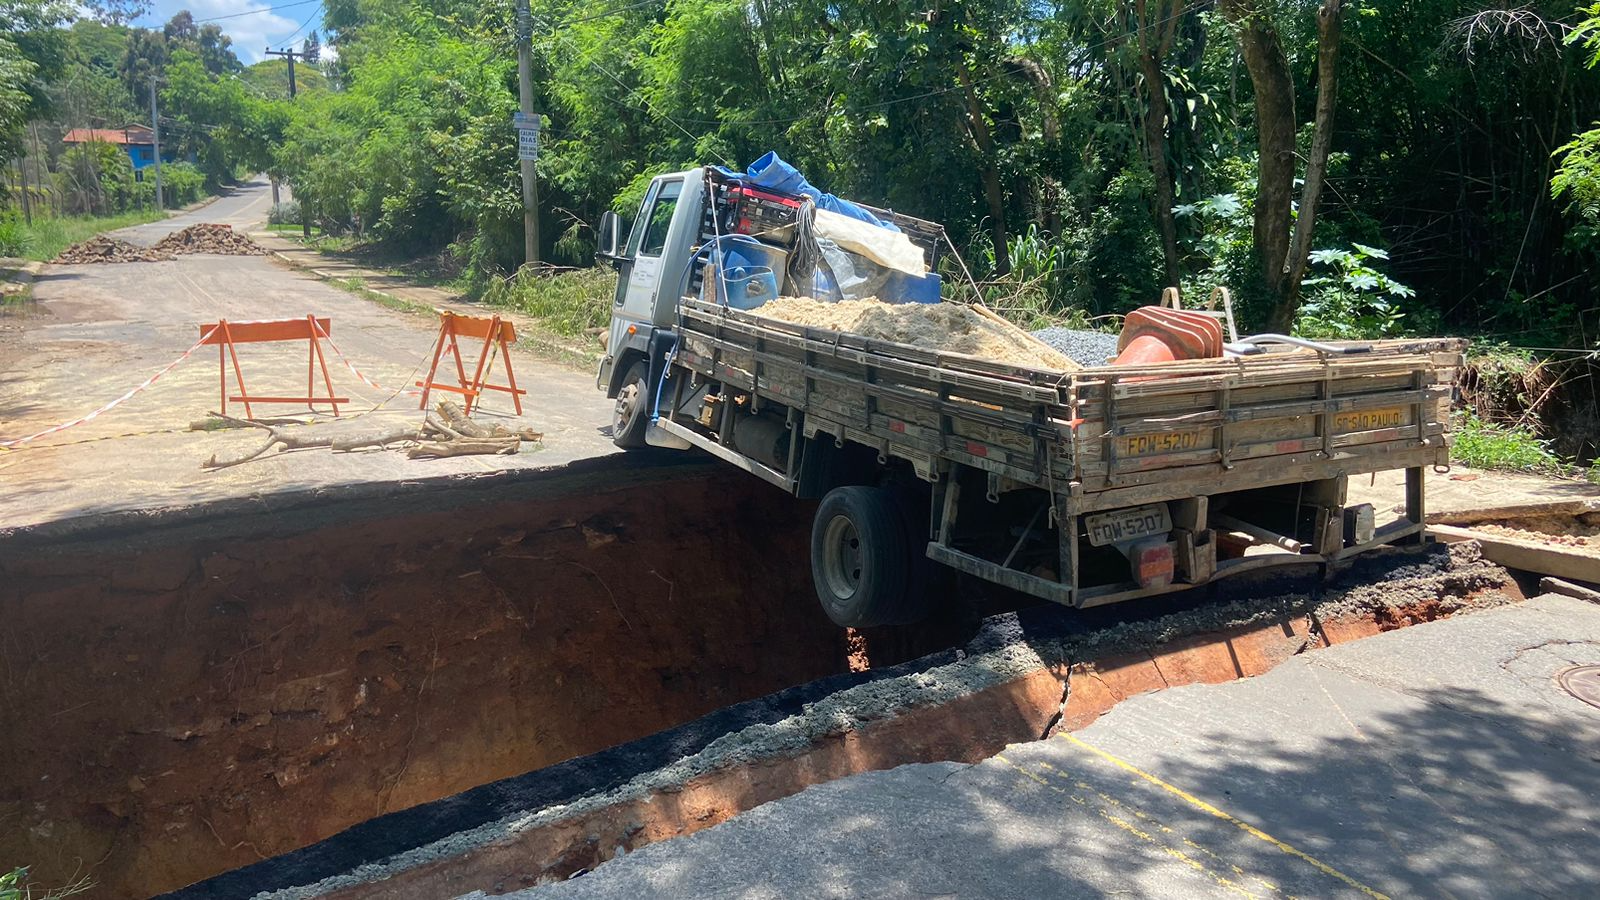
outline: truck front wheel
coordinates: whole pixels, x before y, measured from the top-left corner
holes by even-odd
[[[635,360],[627,371],[617,394],[612,420],[612,434],[614,443],[625,450],[646,447],[645,433],[649,419],[648,411],[654,399],[649,395],[647,366],[645,360]]]
[[[921,598],[910,596],[911,545],[905,519],[891,490],[876,487],[846,486],[833,489],[821,501],[813,523],[811,542],[811,564],[814,587],[826,614],[839,626],[858,627],[913,623],[922,617]]]

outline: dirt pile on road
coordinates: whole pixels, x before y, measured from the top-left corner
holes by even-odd
[[[157,242],[154,249],[179,254],[265,255],[266,251],[247,236],[234,232],[230,226],[224,224],[200,223],[170,234]]]
[[[876,339],[907,344],[928,350],[959,354],[1059,371],[1076,371],[1082,366],[1023,330],[991,314],[958,303],[886,303],[876,300],[828,302],[805,298],[786,297],[773,300],[753,310],[755,314],[795,324],[826,328]]]
[[[104,235],[100,235],[71,246],[64,250],[52,261],[56,264],[117,263],[174,260],[174,254],[165,248],[144,248]]]
[[[1474,530],[1489,534],[1587,550],[1592,554],[1600,554],[1600,513],[1590,513],[1579,516],[1546,515],[1487,521],[1472,526]]]

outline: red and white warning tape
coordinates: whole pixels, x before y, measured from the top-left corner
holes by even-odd
[[[350,361],[327,332],[323,330],[313,316],[311,322],[319,340],[327,342],[344,365],[359,381],[377,390],[382,391],[387,390],[358,370]]]
[[[90,421],[125,402],[149,387],[190,356],[209,339],[216,329],[204,334],[195,344],[161,370],[134,388],[99,408],[81,417],[24,437],[0,442],[0,448],[9,449]]]

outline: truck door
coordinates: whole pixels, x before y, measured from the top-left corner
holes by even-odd
[[[625,289],[619,292],[620,308],[614,311],[613,328],[622,320],[650,324],[668,324],[654,321],[658,288],[664,279],[676,283],[676,273],[663,273],[663,259],[668,243],[668,235],[684,186],[684,179],[680,176],[660,179],[652,184],[630,235],[626,251]],[[612,334],[614,340],[621,336]]]

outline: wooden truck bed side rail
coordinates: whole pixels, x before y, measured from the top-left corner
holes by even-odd
[[[1439,463],[1447,460],[1446,426],[1455,367],[1461,362],[1461,341],[1376,341],[1368,354],[1333,357],[1307,352],[1165,364],[1158,379],[1147,369],[1094,368],[1067,374],[946,353],[770,319],[686,297],[678,360],[690,369],[806,414],[806,437],[823,431],[911,461],[922,478],[935,480],[940,458],[962,463],[1014,481],[1073,495],[1080,511],[1263,485]]]

